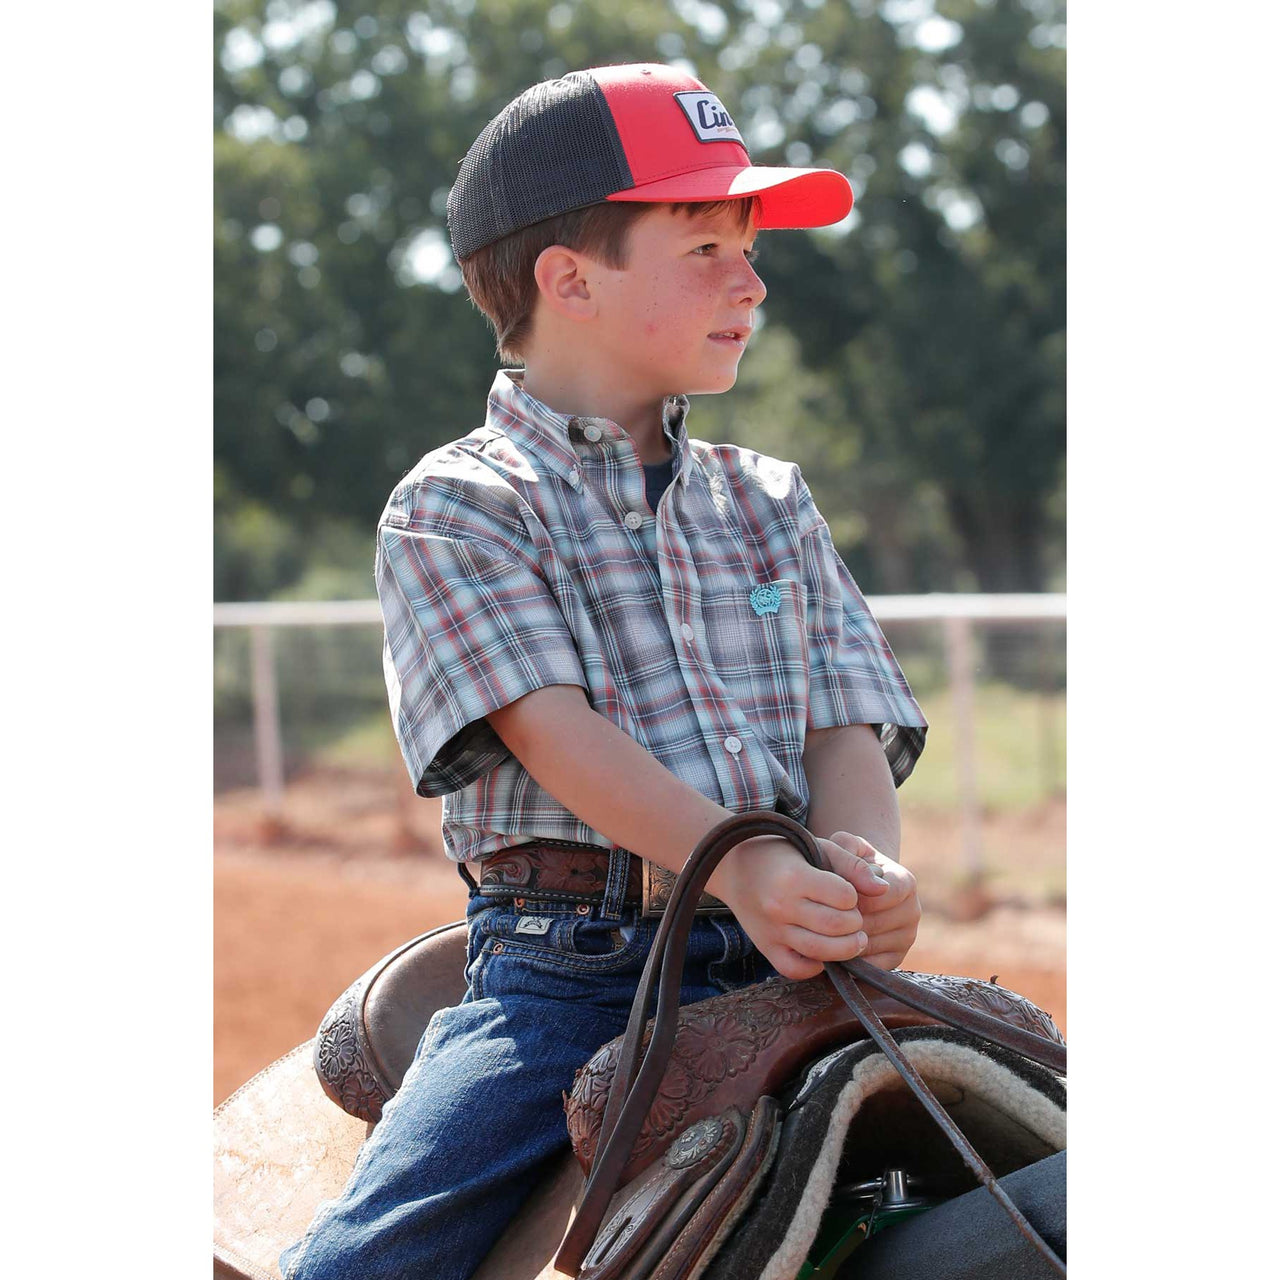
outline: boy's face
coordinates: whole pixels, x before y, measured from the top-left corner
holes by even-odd
[[[750,264],[756,233],[752,225],[741,231],[731,215],[692,217],[660,205],[631,227],[628,267],[614,270],[593,262],[587,272],[598,299],[597,332],[601,347],[625,387],[642,396],[724,392],[733,386],[756,309],[766,296],[765,286]],[[739,341],[710,336],[728,329],[738,329]]]

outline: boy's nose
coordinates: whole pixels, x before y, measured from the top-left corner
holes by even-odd
[[[767,294],[766,286],[750,264],[744,263],[746,276],[741,286],[741,291],[738,296],[749,301],[753,307],[762,304]]]

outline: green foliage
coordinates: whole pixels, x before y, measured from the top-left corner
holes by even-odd
[[[379,742],[375,722],[391,733],[381,661],[381,633],[377,627],[358,626],[284,627],[272,631],[284,753],[289,771],[326,757],[317,754],[355,732],[354,744]],[[215,788],[252,784],[257,777],[253,750],[250,634],[247,628],[219,628],[214,633],[214,694]]]
[[[1065,749],[1066,695],[1019,689],[998,681],[979,684],[975,696],[975,768],[980,805],[988,812],[1019,812],[1066,792]],[[901,793],[902,809],[937,812],[955,811],[959,797],[958,767],[954,711],[947,691],[941,690],[933,697],[922,700],[930,725],[925,752]]]
[[[1060,580],[1065,393],[1065,67],[1061,0],[936,0],[810,0],[671,0],[667,3],[608,0],[310,0],[219,0],[215,7],[215,397],[219,594],[230,599],[296,585],[315,553],[317,531],[343,522],[368,537],[390,487],[424,452],[477,426],[495,366],[490,331],[461,288],[444,233],[445,198],[469,143],[505,103],[529,84],[574,68],[623,61],[684,61],[728,103],[758,163],[832,166],[850,175],[858,195],[854,218],[834,230],[769,232],[760,239],[768,326],[746,357],[738,390],[695,402],[694,434],[730,438],[802,461],[852,568],[868,590],[1035,589]]]

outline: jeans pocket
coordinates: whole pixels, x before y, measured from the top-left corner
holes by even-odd
[[[723,939],[723,951],[719,958],[708,964],[707,979],[722,992],[731,991],[761,981],[777,972],[758,950],[740,923],[735,919],[714,919],[712,923]]]
[[[519,909],[507,904],[485,913],[479,922],[484,956],[506,956],[574,971],[607,971],[625,966],[643,952],[653,933],[639,924],[635,909],[627,911],[620,920],[602,919],[597,905],[581,913],[574,905],[530,903]]]

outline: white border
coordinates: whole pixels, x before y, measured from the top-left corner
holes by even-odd
[[[1275,5],[1234,5],[1211,17],[1153,3],[1118,5],[1076,2],[1070,31],[1069,368],[1069,1015],[1071,1050],[1070,1260],[1081,1276],[1253,1274],[1271,1217],[1268,1112],[1249,1030],[1270,1020],[1270,1001],[1244,983],[1269,971],[1275,922],[1275,627],[1272,594],[1276,507],[1274,106]],[[1212,1061],[1213,1084],[1193,1064]],[[1211,1225],[1230,1202],[1229,1222]]]
[[[205,7],[146,0],[129,7],[80,4],[14,46],[0,88],[5,122],[4,288],[7,329],[3,527],[10,622],[6,631],[5,967],[11,984],[8,1200],[12,1275],[73,1274],[106,1266],[176,1277],[209,1274],[212,973],[211,854],[211,144],[209,132],[210,13]]]

